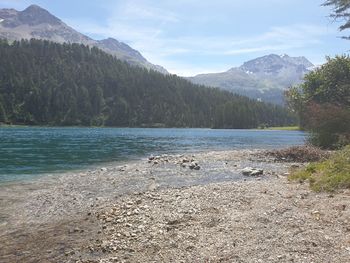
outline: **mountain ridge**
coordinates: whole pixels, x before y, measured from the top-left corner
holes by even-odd
[[[140,52],[132,48],[128,45],[113,38],[109,38],[101,40],[95,40],[79,32],[65,23],[45,9],[37,5],[31,5],[22,11],[18,11],[14,9],[0,9],[0,38],[4,38],[12,41],[16,40],[36,38],[37,39],[48,40],[60,43],[77,43],[97,47],[114,56],[135,66],[140,66],[160,72],[164,74],[168,74],[167,70],[160,66],[152,64],[144,58]]]
[[[265,56],[260,57],[244,62],[241,66],[231,68],[224,72],[217,73],[201,74],[187,78],[187,79],[196,84],[199,84],[207,86],[216,87],[253,98],[276,104],[284,104],[283,94],[285,90],[294,85],[300,84],[307,73],[311,71],[314,66],[308,59],[302,56],[298,57],[291,57],[285,54],[284,55],[270,54]]]

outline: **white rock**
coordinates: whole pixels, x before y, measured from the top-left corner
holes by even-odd
[[[247,168],[242,169],[242,174],[246,176],[257,176],[262,175],[264,171],[262,169],[258,169],[250,167],[245,167]]]

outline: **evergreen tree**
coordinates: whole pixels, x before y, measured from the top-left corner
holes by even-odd
[[[1,100],[0,103],[0,123],[5,123],[7,122],[7,118],[5,110],[2,104],[1,105]]]
[[[327,6],[332,6],[333,13],[331,15],[332,19],[344,21],[346,22],[338,28],[342,31],[350,28],[350,0],[328,0],[322,5]],[[346,39],[350,39],[350,37],[343,37]]]
[[[250,128],[257,127],[263,123],[267,125],[278,125],[293,124],[296,120],[286,109],[254,100],[216,89],[195,85],[184,79],[173,75],[165,75],[138,67],[133,67],[98,49],[78,44],[61,44],[33,39],[29,40],[15,41],[10,45],[5,41],[0,41],[0,76],[1,118],[17,124],[66,125],[96,125],[141,127],[205,127],[228,128]]]

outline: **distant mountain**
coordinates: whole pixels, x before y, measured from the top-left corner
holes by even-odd
[[[145,59],[138,51],[133,49],[126,44],[112,38],[101,40],[95,40],[85,35],[78,32],[64,23],[58,18],[51,14],[46,10],[36,5],[32,5],[22,11],[18,11],[14,9],[0,9],[0,38],[5,38],[11,41],[15,40],[36,38],[37,39],[48,40],[60,43],[68,42],[69,43],[78,43],[91,46],[95,46],[116,57],[133,65],[137,65],[158,71],[165,74],[168,73],[165,69],[160,66],[152,64]]]
[[[245,62],[242,66],[234,68],[222,73],[203,74],[188,78],[191,82],[208,86],[217,87],[256,99],[260,99],[267,102],[271,102],[277,104],[283,104],[283,92],[291,86],[301,83],[305,74],[307,74],[315,66],[304,57],[291,57],[287,55],[280,56],[273,54],[261,57]]]

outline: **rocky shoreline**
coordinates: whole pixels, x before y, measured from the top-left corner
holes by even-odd
[[[120,164],[113,164],[87,171],[42,179],[35,182],[2,186],[0,194],[0,262],[279,262],[350,262],[350,194],[348,190],[334,195],[311,193],[307,186],[288,182],[285,176],[290,168],[301,164],[275,162],[258,150],[226,151],[180,155],[166,155]],[[257,176],[245,176],[241,173],[248,168]]]

